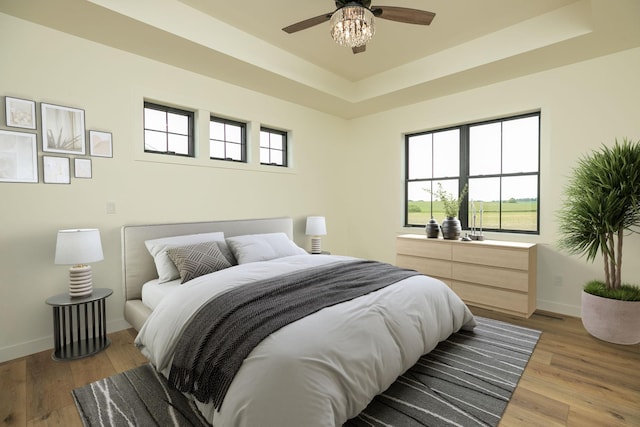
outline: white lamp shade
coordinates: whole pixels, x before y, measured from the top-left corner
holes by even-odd
[[[55,264],[78,265],[104,260],[99,230],[97,229],[71,229],[69,230],[59,230],[57,236],[55,259]]]
[[[321,216],[308,216],[306,223],[306,235],[317,236],[327,235],[325,217]]]

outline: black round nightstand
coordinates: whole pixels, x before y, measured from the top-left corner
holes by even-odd
[[[51,357],[55,360],[71,360],[86,357],[101,351],[110,345],[110,341],[107,337],[106,330],[106,299],[114,292],[107,288],[94,288],[91,295],[82,297],[71,297],[66,293],[47,298],[46,303],[53,307],[54,336],[54,351]]]

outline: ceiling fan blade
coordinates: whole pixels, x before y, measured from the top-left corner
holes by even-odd
[[[375,16],[380,18],[404,23],[408,23],[422,25],[429,25],[435,16],[435,13],[427,11],[415,9],[389,6],[373,6],[371,9]]]
[[[330,20],[332,13],[327,13],[322,15],[321,15],[301,21],[297,23],[293,24],[282,29],[284,31],[290,34],[296,32],[309,28],[322,23]]]
[[[353,54],[357,54],[360,53],[365,52],[366,48],[366,45],[364,45],[355,47],[352,48]]]

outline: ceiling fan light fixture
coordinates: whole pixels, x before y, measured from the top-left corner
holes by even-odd
[[[345,6],[335,11],[331,17],[331,36],[337,44],[350,48],[359,47],[367,44],[370,39],[374,36],[375,32],[374,15],[369,9],[358,5]]]

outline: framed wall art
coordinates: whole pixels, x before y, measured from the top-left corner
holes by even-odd
[[[68,157],[42,156],[43,166],[43,183],[64,184],[70,184],[70,160]]]
[[[48,152],[64,153],[80,155],[85,155],[85,129],[84,110],[44,103],[41,103],[42,123],[42,137],[43,151]]]
[[[22,99],[6,96],[5,99],[6,125],[9,127],[14,127],[30,129],[36,129],[36,104],[34,101]]]
[[[90,155],[100,157],[113,157],[112,142],[112,134],[108,132],[89,130],[89,137]]]
[[[74,178],[92,178],[92,166],[91,159],[79,158],[74,158]]]
[[[37,155],[36,134],[11,131],[0,130],[0,181],[5,182],[23,182],[38,183]]]

